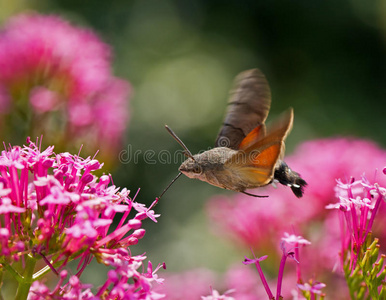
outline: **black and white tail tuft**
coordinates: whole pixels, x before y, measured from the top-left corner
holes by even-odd
[[[274,179],[275,179],[284,185],[289,186],[295,195],[295,196],[299,198],[303,196],[304,190],[304,188],[307,184],[305,180],[296,172],[292,171],[287,164],[283,161],[279,161],[275,169],[274,175]]]

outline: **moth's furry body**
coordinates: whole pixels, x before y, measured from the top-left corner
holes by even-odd
[[[215,143],[215,148],[193,156],[180,139],[166,125],[167,129],[185,150],[186,154],[189,158],[182,163],[179,169],[187,177],[201,180],[221,188],[246,193],[245,190],[264,186],[276,180],[282,184],[290,187],[294,194],[298,197],[302,197],[304,188],[307,184],[298,173],[292,171],[282,159],[284,155],[285,147],[284,141],[292,128],[293,122],[293,112],[292,107],[272,126],[266,131],[265,122],[269,112],[271,101],[270,89],[264,75],[256,68],[242,73],[237,76],[235,82],[235,87],[232,91],[226,116]]]
[[[292,171],[284,161],[278,160],[272,173],[266,180],[261,182],[254,180],[250,180],[246,177],[244,168],[252,168],[241,164],[236,168],[230,163],[230,159],[240,151],[234,150],[224,147],[217,147],[204,152],[200,154],[193,155],[194,160],[191,158],[186,159],[181,165],[179,169],[186,176],[193,179],[198,179],[224,189],[232,190],[238,192],[243,192],[248,189],[258,188],[270,184],[275,179],[280,183],[284,185],[290,186],[296,196],[301,197],[300,188],[305,182],[298,173]],[[265,170],[254,167],[255,172],[263,172]],[[258,153],[256,157],[258,160]]]
[[[218,147],[199,154],[194,155],[194,160],[190,157],[182,163],[179,169],[183,174],[190,178],[204,181],[221,188],[239,191],[245,190],[244,184],[240,180],[236,174],[227,166],[226,162],[239,151],[224,147]]]

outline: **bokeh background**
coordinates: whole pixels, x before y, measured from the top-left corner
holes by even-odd
[[[112,173],[116,185],[129,188],[135,193],[140,187],[139,202],[150,204],[176,174],[181,160],[165,164],[157,159],[163,149],[173,153],[181,149],[163,128],[167,123],[194,153],[212,147],[225,111],[228,94],[234,76],[242,70],[258,67],[266,74],[272,90],[272,105],[269,121],[291,105],[295,111],[295,126],[287,141],[287,154],[291,152],[300,142],[315,138],[335,136],[354,136],[372,140],[386,148],[385,119],[386,101],[386,1],[334,0],[299,1],[201,0],[194,1],[150,0],[114,0],[110,1],[94,0],[34,0],[0,0],[0,22],[5,22],[10,16],[31,10],[43,13],[60,15],[77,25],[88,27],[97,32],[114,50],[114,74],[130,81],[133,91],[130,103],[131,118],[123,151],[129,151],[132,159],[122,161],[107,171]],[[146,253],[153,263],[165,261],[170,272],[199,267],[205,267],[221,272],[233,261],[241,261],[246,253],[241,253],[237,245],[231,245],[213,235],[203,208],[206,200],[215,194],[230,193],[201,182],[181,177],[167,193],[155,209],[162,215],[157,224],[146,221],[147,235],[133,251]],[[154,163],[147,162],[149,150],[155,152]],[[97,281],[95,272],[87,273]]]

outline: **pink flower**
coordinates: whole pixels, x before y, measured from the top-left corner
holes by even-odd
[[[306,245],[310,245],[312,243],[301,236],[297,236],[293,234],[289,235],[286,231],[283,238],[282,236],[282,243],[286,243],[292,247],[294,252],[292,258],[298,263],[296,267],[297,276],[297,280],[299,283],[302,279],[301,280],[300,260],[299,250],[300,246]],[[281,245],[283,252],[284,245]]]
[[[25,208],[13,205],[11,199],[10,199],[6,197],[2,197],[0,207],[0,214],[18,213],[22,213],[25,212]]]
[[[293,246],[293,247],[297,247],[299,245],[307,245],[311,244],[311,242],[305,239],[301,236],[297,236],[293,234],[290,235],[289,233],[285,232],[283,237],[282,238],[283,241]]]
[[[130,90],[128,82],[113,76],[111,68],[111,49],[105,44],[90,30],[76,27],[57,16],[47,16],[36,14],[24,14],[12,18],[4,25],[4,29],[0,32],[0,112],[3,116],[4,121],[2,134],[6,136],[6,140],[12,140],[16,129],[9,120],[16,114],[21,112],[33,127],[21,136],[44,134],[46,141],[56,144],[63,148],[70,145],[77,149],[83,143],[87,143],[88,152],[93,153],[99,148],[103,157],[111,157],[110,151],[117,151],[122,142],[123,135],[127,125],[129,115],[127,103]]]

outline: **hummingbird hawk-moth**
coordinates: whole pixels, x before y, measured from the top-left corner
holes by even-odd
[[[283,160],[285,148],[284,142],[292,127],[294,115],[292,107],[287,111],[270,127],[266,130],[265,121],[268,115],[271,103],[271,92],[267,81],[261,70],[253,69],[242,72],[237,76],[231,93],[225,118],[215,143],[215,147],[200,154],[193,155],[184,144],[167,125],[165,127],[184,149],[184,153],[188,157],[179,168],[180,172],[164,191],[161,196],[182,173],[188,177],[201,180],[218,187],[258,197],[268,197],[247,193],[246,190],[264,186],[275,181],[290,187],[296,197],[302,197],[307,182],[296,172],[291,170]]]

